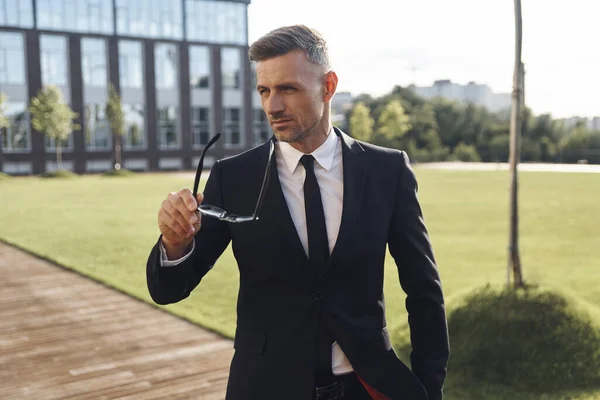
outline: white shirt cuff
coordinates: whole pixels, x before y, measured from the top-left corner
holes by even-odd
[[[182,257],[178,259],[174,260],[168,260],[167,254],[165,249],[162,243],[162,241],[159,242],[159,246],[161,255],[160,261],[161,265],[161,267],[171,267],[176,266],[181,263],[185,261],[193,252],[195,248],[195,238],[192,242],[192,246],[190,251]]]

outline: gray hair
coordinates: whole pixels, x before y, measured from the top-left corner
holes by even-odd
[[[251,45],[249,51],[249,57],[251,61],[261,61],[284,55],[295,50],[303,50],[310,61],[327,69],[331,68],[327,45],[326,41],[320,33],[315,30],[304,25],[294,25],[279,28],[272,31],[260,38]]]

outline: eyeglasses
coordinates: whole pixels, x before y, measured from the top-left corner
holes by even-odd
[[[270,140],[270,147],[268,159],[259,196],[255,208],[254,213],[250,216],[242,216],[230,213],[218,207],[210,205],[200,204],[197,209],[201,214],[231,223],[240,223],[253,221],[259,219],[259,213],[265,196],[267,184],[269,179],[271,161],[274,150],[274,144],[273,140]],[[203,169],[204,157],[207,150],[220,138],[221,134],[217,133],[209,142],[203,150],[200,158],[195,177],[193,192],[194,198],[197,198],[197,192],[201,174]]]

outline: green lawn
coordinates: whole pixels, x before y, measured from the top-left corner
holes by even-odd
[[[193,178],[174,174],[143,174],[128,178],[93,176],[70,179],[17,178],[0,182],[0,239],[26,249],[149,302],[145,281],[145,265],[148,253],[159,234],[156,224],[158,207],[168,193],[192,184]],[[526,280],[576,296],[600,323],[600,248],[598,238],[600,187],[600,175],[590,174],[522,172],[520,176],[521,256]],[[489,283],[502,284],[506,278],[508,224],[508,172],[436,171],[416,167],[421,202],[441,273],[443,285],[449,307],[473,288]],[[231,252],[227,251],[190,298],[165,309],[232,337],[235,327],[235,307],[238,273]],[[402,341],[402,327],[406,322],[403,297],[393,261],[388,259],[385,291],[388,319],[397,343]],[[480,398],[499,399],[512,397],[489,387],[483,391]],[[467,399],[460,392],[460,383],[449,382],[449,399]]]

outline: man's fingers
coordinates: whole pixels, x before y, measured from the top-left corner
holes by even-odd
[[[161,232],[162,234],[165,239],[171,242],[177,243],[181,241],[182,239],[180,234],[170,228],[169,226],[163,224],[160,226]]]
[[[184,236],[188,236],[194,233],[193,226],[197,221],[195,214],[190,212],[183,207],[181,201],[173,203],[172,199],[168,199],[163,202],[163,206],[162,208],[169,215],[165,219],[165,223],[170,227],[177,232],[181,232]],[[175,224],[180,227],[181,231],[175,228]]]
[[[187,226],[182,226],[167,210],[163,205],[159,213],[159,226],[164,236],[165,233],[173,235],[167,238],[173,242],[179,242],[184,240],[191,235],[190,230]],[[167,232],[164,231],[166,227]],[[165,203],[169,204],[168,202]]]
[[[197,204],[201,204],[203,200],[204,196],[203,197],[203,193],[198,193],[196,197]]]
[[[197,205],[195,205],[195,201],[190,193],[187,202],[193,201],[191,211],[189,206],[185,204],[184,198],[179,193],[169,193],[168,199],[173,206],[180,212],[186,222],[187,221],[192,226],[197,220],[194,213],[197,209]],[[190,197],[192,200],[189,200]]]
[[[197,201],[194,197],[190,189],[184,188],[177,193],[182,200],[185,205],[186,209],[192,212],[196,210],[198,205]]]
[[[197,233],[200,229],[201,227],[201,222],[202,216],[198,210],[197,212],[196,210],[195,215],[197,219],[197,222],[192,225]]]
[[[186,224],[183,224],[175,218],[165,209],[163,209],[164,213],[167,213],[163,219],[163,225],[167,227],[177,235],[178,238],[177,242],[185,239],[191,235],[190,227]]]
[[[159,228],[166,240],[172,243],[181,243],[188,242],[201,227],[201,215],[197,210],[198,200],[203,200],[203,194],[198,194],[195,199],[189,189],[182,189],[177,192],[171,192],[162,203],[158,218]]]

